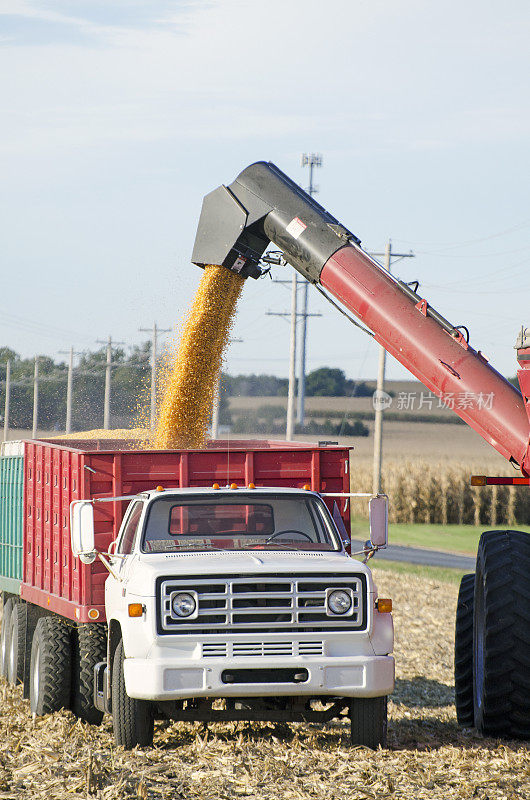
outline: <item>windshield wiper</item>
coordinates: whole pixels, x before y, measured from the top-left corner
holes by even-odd
[[[270,548],[275,549],[291,550],[296,550],[300,549],[289,545],[284,543],[272,542],[265,542],[258,545],[248,546],[243,546],[239,549],[246,549],[244,550],[253,549]]]

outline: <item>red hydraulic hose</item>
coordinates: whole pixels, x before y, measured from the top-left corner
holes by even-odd
[[[338,250],[326,262],[320,275],[320,283],[326,289],[372,330],[377,341],[428,388],[439,397],[503,456],[518,463],[525,474],[529,474],[528,445],[530,434],[530,425],[522,396],[508,381],[488,364],[484,356],[452,336],[435,320],[422,312],[421,304],[416,305],[400,288],[393,278],[376,264],[356,245],[348,245]]]

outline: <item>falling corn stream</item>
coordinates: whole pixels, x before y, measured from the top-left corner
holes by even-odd
[[[204,270],[195,298],[186,318],[176,352],[170,355],[160,377],[160,392],[161,398],[156,428],[150,445],[157,449],[182,448],[200,448],[204,447],[223,357],[223,353],[228,341],[237,303],[244,284],[244,278],[222,266],[208,265]]]

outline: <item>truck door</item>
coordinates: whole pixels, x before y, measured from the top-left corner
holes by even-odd
[[[139,531],[139,525],[144,505],[143,501],[134,501],[127,510],[118,539],[116,557],[111,559],[112,565],[119,579],[118,581],[111,573],[105,584],[105,595],[107,607],[118,608],[122,598],[122,590],[130,572],[136,538]]]
[[[126,578],[129,570],[136,539],[138,533],[140,521],[144,505],[143,501],[134,501],[131,505],[124,523],[123,529],[118,541],[117,554],[125,557],[117,559],[119,561],[118,570],[121,577]]]

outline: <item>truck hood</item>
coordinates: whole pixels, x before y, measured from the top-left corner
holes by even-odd
[[[197,553],[182,553],[154,555],[142,555],[136,558],[130,570],[127,588],[128,592],[145,596],[154,596],[155,579],[160,576],[173,576],[200,575],[201,577],[225,575],[263,574],[278,573],[321,574],[325,572],[364,573],[370,576],[370,571],[365,565],[343,553],[313,552],[268,552],[260,551],[253,553],[228,551],[220,552],[207,552]]]

